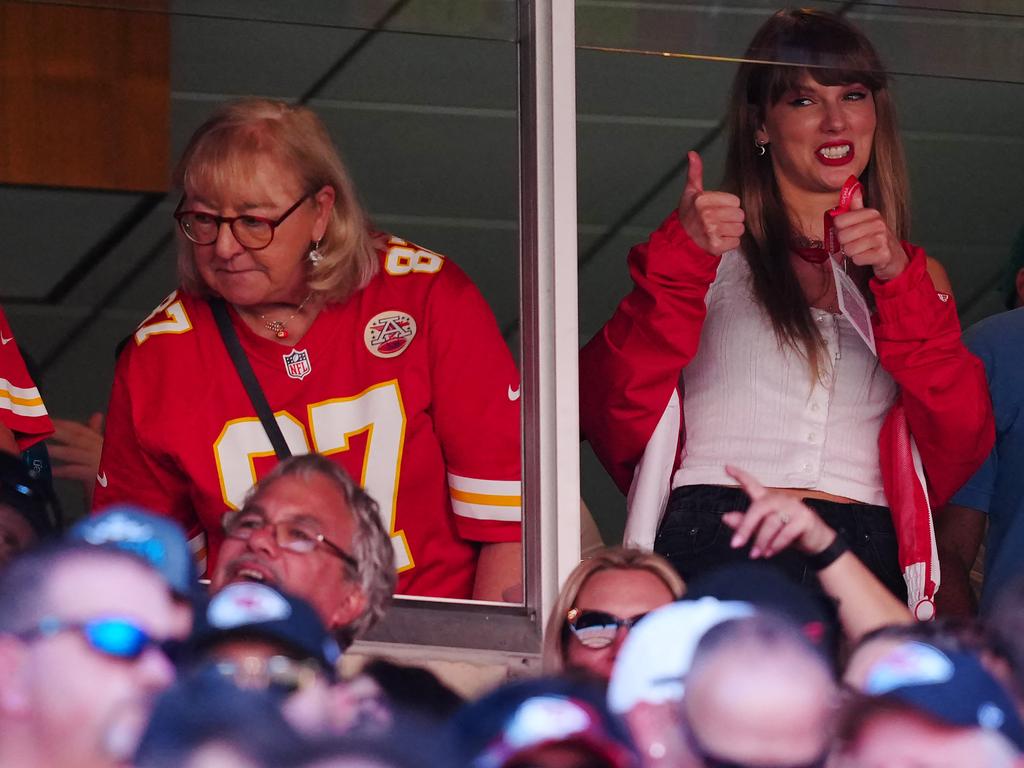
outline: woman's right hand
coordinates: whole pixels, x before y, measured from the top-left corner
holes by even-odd
[[[703,164],[698,152],[690,151],[687,156],[689,162],[687,180],[678,208],[680,222],[692,240],[704,250],[716,256],[739,247],[741,237],[745,230],[743,222],[745,217],[739,197],[730,193],[714,191],[706,192],[703,185]]]
[[[825,550],[835,539],[837,533],[809,507],[796,497],[783,491],[766,489],[753,475],[737,467],[726,465],[726,472],[735,479],[751,499],[751,504],[745,512],[730,512],[723,514],[722,521],[735,531],[731,544],[735,548],[751,544],[750,558],[755,559],[760,557],[769,558],[790,547],[806,555],[816,555]]]

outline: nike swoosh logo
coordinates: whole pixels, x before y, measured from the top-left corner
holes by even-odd
[[[0,344],[6,346],[9,342],[13,341],[13,337],[5,338],[0,332]]]
[[[508,399],[513,402],[517,401],[520,397],[521,391],[521,387],[514,389],[509,384],[508,391]]]
[[[108,485],[108,480],[105,472],[96,474],[96,480],[102,487],[106,488]]]

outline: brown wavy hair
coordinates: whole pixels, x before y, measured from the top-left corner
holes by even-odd
[[[266,99],[241,99],[224,104],[193,134],[173,173],[172,182],[183,193],[186,184],[223,192],[250,175],[256,159],[269,158],[294,174],[303,190],[311,194],[327,185],[335,190],[334,209],[319,250],[324,258],[308,267],[307,286],[326,301],[341,302],[368,283],[380,268],[369,220],[357,197],[354,185],[325,126],[312,110],[281,101]],[[195,269],[191,242],[179,237],[178,268],[180,284],[187,291],[202,296],[210,293]]]
[[[899,239],[907,239],[909,224],[907,172],[894,109],[888,89],[888,77],[877,53],[866,37],[842,18],[823,11],[801,9],[777,11],[755,34],[733,81],[728,118],[729,136],[723,188],[739,196],[746,215],[746,231],[740,244],[752,272],[754,294],[769,315],[780,344],[787,343],[805,354],[815,377],[819,372],[824,343],[791,263],[790,241],[795,228],[782,200],[769,156],[758,156],[754,143],[755,131],[764,123],[767,109],[777,103],[807,75],[824,86],[860,83],[872,92],[876,114],[876,127],[870,159],[861,175],[865,204],[878,210]],[[868,268],[857,268],[850,273],[864,289],[871,272]]]

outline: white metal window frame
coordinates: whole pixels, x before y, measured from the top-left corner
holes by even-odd
[[[354,649],[373,653],[395,645],[419,647],[429,656],[429,649],[464,649],[515,656],[535,656],[540,653],[544,623],[561,584],[580,559],[580,486],[579,467],[575,39],[575,3],[571,0],[519,0],[520,226],[522,349],[523,508],[525,603],[518,605],[397,597],[385,620]]]

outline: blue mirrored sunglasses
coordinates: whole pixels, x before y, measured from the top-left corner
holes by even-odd
[[[152,646],[160,650],[173,661],[176,655],[177,642],[169,641],[158,641],[130,619],[117,617],[103,617],[85,621],[67,621],[54,617],[46,617],[34,628],[18,635],[24,639],[33,639],[41,637],[49,637],[64,631],[79,632],[93,650],[116,659],[134,660],[140,657],[146,649]]]
[[[591,610],[581,610],[577,608],[572,608],[567,612],[566,621],[570,631],[580,643],[589,648],[597,649],[607,647],[615,640],[620,628],[629,629],[648,614],[645,612],[625,619],[603,611]]]

